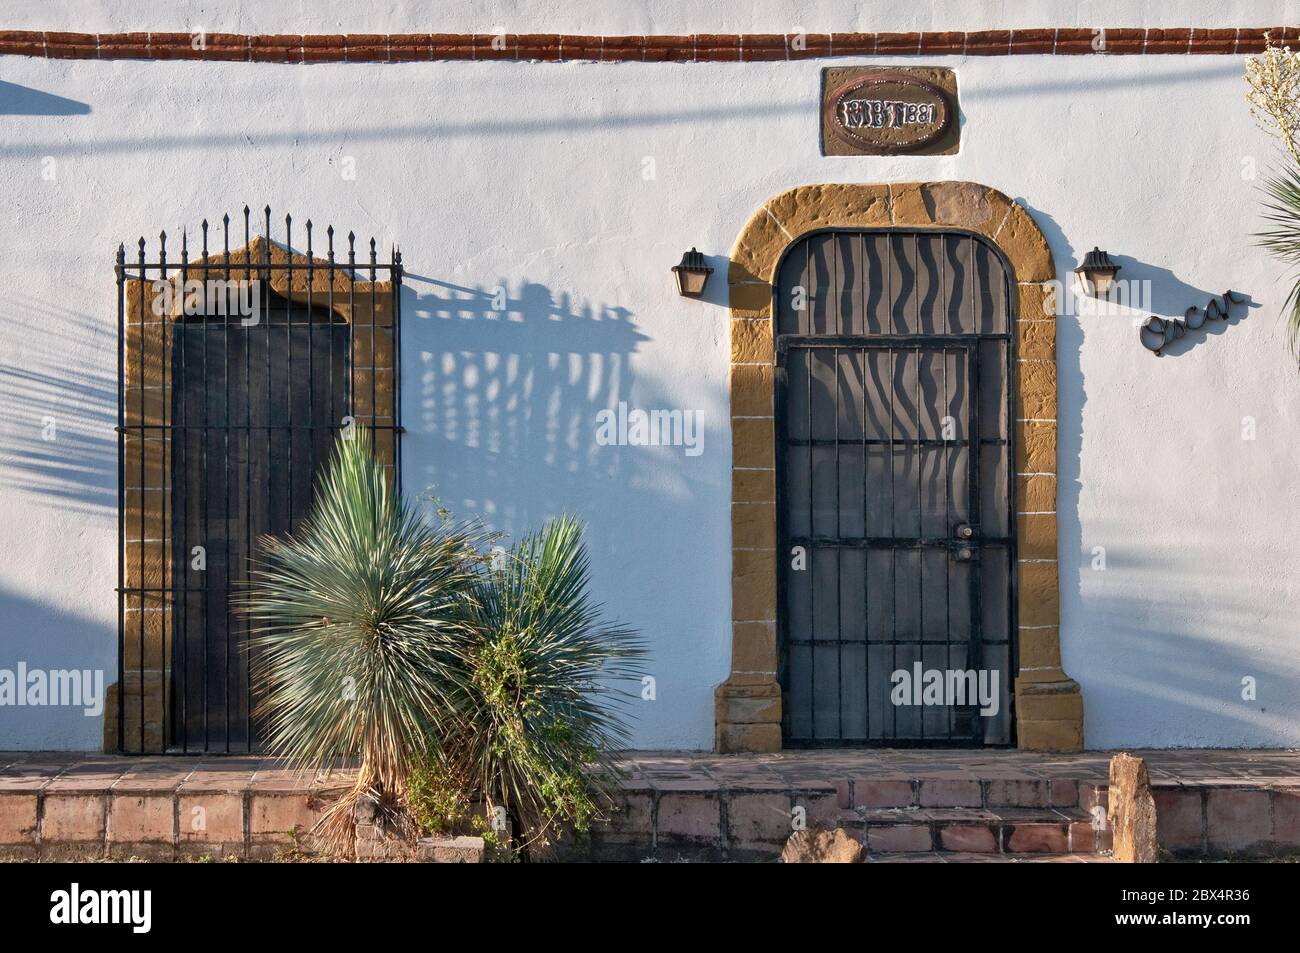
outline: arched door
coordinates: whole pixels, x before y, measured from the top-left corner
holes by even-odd
[[[1006,744],[1012,743],[1012,679],[1015,672],[1015,524],[1011,400],[1014,289],[1001,253],[980,236],[957,231],[837,230],[805,236],[786,251],[775,281],[778,547],[778,627],[785,742],[790,745],[847,744],[915,745]]]

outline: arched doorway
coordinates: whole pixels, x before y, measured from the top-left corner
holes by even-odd
[[[973,253],[999,263],[1004,277],[1006,368],[1004,418],[1008,489],[1004,501],[1007,530],[1001,549],[1009,565],[1001,577],[1014,579],[1006,645],[1008,674],[1013,680],[1014,734],[981,734],[981,741],[1014,739],[1018,747],[1037,750],[1079,750],[1083,745],[1080,687],[1061,670],[1055,510],[1056,488],[1055,270],[1048,244],[1026,209],[994,189],[965,181],[880,185],[807,185],[774,196],[752,215],[733,246],[729,275],[731,316],[732,546],[732,673],[715,693],[715,746],[720,752],[780,750],[788,703],[781,689],[791,672],[783,664],[781,564],[793,556],[778,537],[778,452],[788,433],[778,440],[777,379],[792,366],[778,359],[781,273],[793,249],[809,236],[850,232],[887,246],[927,234],[961,234]],[[904,357],[904,365],[971,369],[969,353],[987,346],[954,340],[922,360]],[[868,298],[860,297],[863,324],[853,331],[867,331]],[[944,712],[943,723],[959,724],[957,712]],[[951,733],[933,738],[936,743],[957,743]],[[989,289],[977,286],[973,301],[980,303]],[[946,255],[950,238],[932,239]],[[813,340],[807,351],[834,345]],[[942,334],[928,334],[929,344],[941,344]],[[972,558],[982,560],[983,536]],[[934,314],[917,318],[934,328]],[[874,349],[892,346],[880,336]],[[922,675],[928,666],[922,645]],[[856,739],[826,738],[837,743]]]

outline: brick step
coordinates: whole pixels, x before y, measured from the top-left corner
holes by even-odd
[[[917,807],[924,808],[1092,808],[1104,795],[1104,785],[1074,778],[984,777],[962,778],[859,778],[836,784],[841,806],[862,809]]]
[[[1110,849],[1110,831],[1096,831],[1093,819],[1087,811],[1075,808],[937,808],[867,809],[854,812],[862,824],[863,841],[871,854],[937,852],[1011,855],[1099,853]],[[856,826],[845,816],[846,826]]]
[[[960,852],[939,852],[932,851],[915,853],[867,854],[866,863],[1114,863],[1110,855],[1095,853],[1041,854],[999,854]]]

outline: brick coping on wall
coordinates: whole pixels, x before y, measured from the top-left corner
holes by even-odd
[[[57,59],[140,59],[238,61],[283,63],[447,61],[738,62],[797,60],[866,55],[1177,54],[1245,54],[1263,51],[1267,33],[1277,42],[1292,43],[1300,36],[1300,27],[1179,28],[1047,28],[961,32],[752,33],[622,36],[490,33],[440,34],[433,33],[297,35],[156,32],[90,33],[0,30],[0,55],[19,55]]]

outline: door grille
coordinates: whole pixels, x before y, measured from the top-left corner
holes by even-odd
[[[1010,680],[1015,669],[1013,455],[1010,419],[1013,351],[1010,278],[999,253],[977,236],[950,232],[890,232],[828,231],[801,239],[783,259],[776,285],[777,356],[778,626],[785,740],[789,744],[1010,744]],[[936,671],[956,687],[954,673],[974,672],[990,688],[992,671],[998,672],[996,715],[981,715],[975,697],[946,693],[937,704],[896,692]]]
[[[209,248],[209,223],[202,223],[199,255],[191,260],[188,237],[183,232],[178,261],[168,262],[166,234],[161,232],[153,259],[142,237],[134,261],[118,249],[118,629],[118,671],[106,729],[106,743],[123,752],[246,752],[258,749],[257,686],[251,681],[248,623],[231,612],[231,600],[246,589],[259,535],[293,533],[309,510],[315,482],[338,432],[359,425],[373,430],[375,450],[396,484],[400,483],[400,251],[382,264],[372,238],[367,259],[358,264],[355,234],[348,234],[344,261],[336,258],[333,227],[326,229],[324,258],[317,258],[311,221],[301,230],[304,252],[295,252],[292,217],[285,215],[283,241],[273,241],[269,206],[254,238],[249,208],[243,209],[243,247],[232,250],[230,216],[222,220],[220,250]]]

